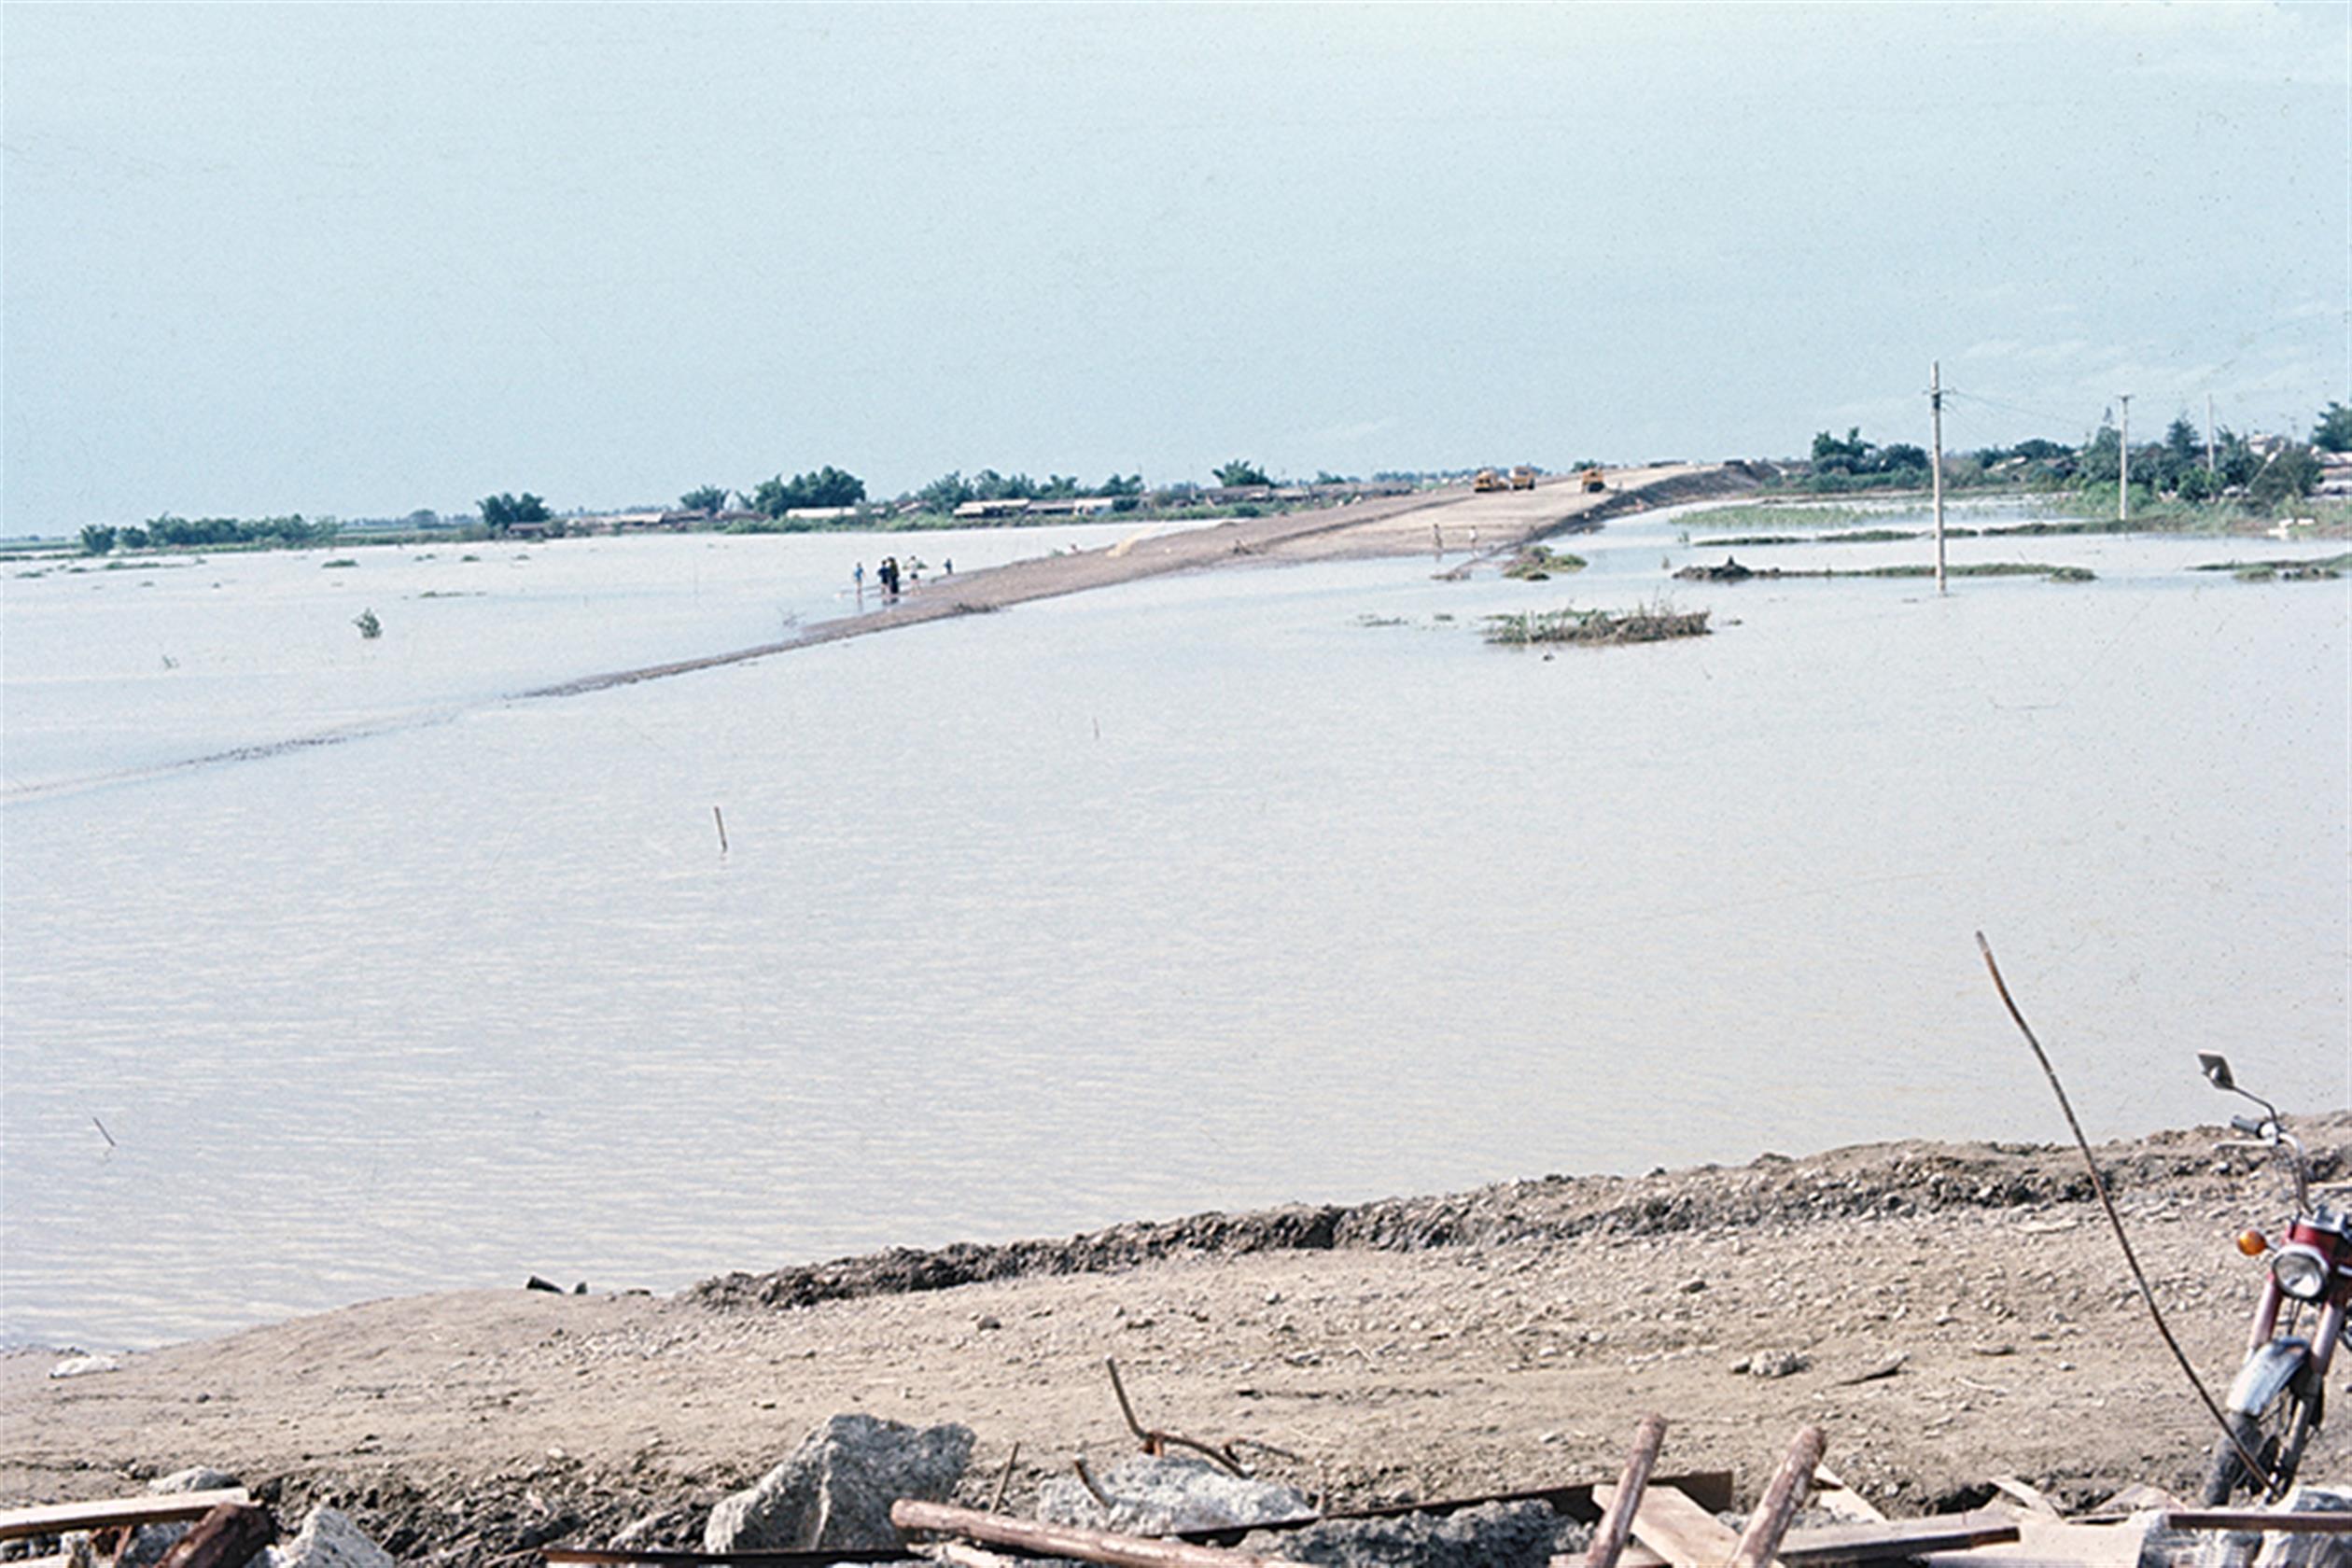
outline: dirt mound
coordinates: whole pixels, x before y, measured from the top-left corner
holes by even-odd
[[[2073,1147],[1908,1142],[1852,1147],[1798,1160],[1769,1155],[1742,1169],[1709,1167],[1637,1178],[1553,1176],[1440,1197],[1383,1199],[1355,1206],[1297,1205],[1240,1213],[1211,1211],[1168,1221],[1134,1221],[1061,1240],[1030,1239],[1001,1244],[959,1243],[933,1251],[902,1249],[753,1274],[738,1271],[703,1281],[686,1298],[718,1309],[791,1309],[833,1300],[927,1292],[1025,1277],[1120,1272],[1168,1257],[1354,1249],[1410,1253],[1449,1247],[1563,1240],[1591,1234],[1645,1235],[1853,1216],[2040,1206],[2092,1197],[2091,1181]],[[2218,1165],[2210,1132],[2180,1131],[2103,1150],[2100,1169],[2118,1194],[2159,1183],[2174,1193],[2243,1166]],[[2331,1179],[2352,1162],[2352,1113],[2302,1121],[2318,1180]]]

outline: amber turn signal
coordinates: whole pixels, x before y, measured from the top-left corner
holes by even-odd
[[[2248,1228],[2236,1238],[2236,1248],[2245,1255],[2251,1257],[2260,1256],[2269,1249],[2269,1242],[2259,1230]]]

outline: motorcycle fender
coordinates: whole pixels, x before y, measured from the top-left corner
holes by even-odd
[[[2224,1402],[2227,1410],[2253,1415],[2267,1407],[2303,1368],[2311,1352],[2305,1341],[2295,1337],[2270,1340],[2251,1351],[2233,1382]]]

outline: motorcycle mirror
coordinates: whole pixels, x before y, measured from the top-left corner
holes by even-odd
[[[2197,1057],[2203,1073],[2214,1086],[2224,1091],[2234,1091],[2236,1087],[2231,1069],[2225,1057],[2219,1054],[2200,1052]]]

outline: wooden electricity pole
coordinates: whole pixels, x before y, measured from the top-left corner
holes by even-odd
[[[2128,441],[2130,394],[2118,394],[2121,411],[2119,444],[2119,523],[2128,523],[2129,449]]]
[[[1931,383],[1930,391],[1932,442],[1932,475],[1937,589],[1939,595],[1946,593],[1945,523],[1943,491],[1941,432],[1940,421],[1941,397],[1939,375],[1939,361],[1931,362]]]
[[[2216,449],[2212,395],[2209,391],[2205,396],[2206,411],[2205,424],[2208,476],[2217,474]]]

